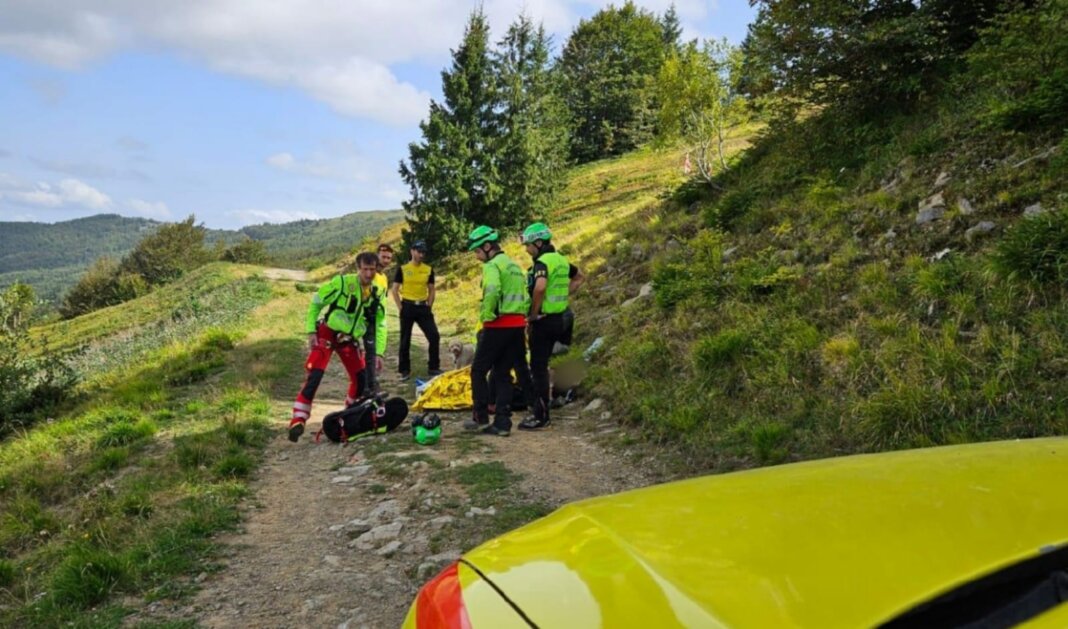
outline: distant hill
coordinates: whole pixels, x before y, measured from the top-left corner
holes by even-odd
[[[143,238],[164,224],[150,219],[124,217],[114,214],[102,214],[53,224],[25,222],[0,222],[0,289],[20,281],[32,285],[41,299],[56,303],[92,262],[105,255],[119,260]],[[351,213],[340,217],[320,220],[303,220],[290,223],[253,225],[237,230],[208,230],[207,239],[210,244],[220,240],[232,245],[245,237],[264,242],[273,263],[282,266],[303,266],[336,258],[366,238],[403,219],[404,213],[398,210]]]
[[[398,210],[351,213],[340,217],[317,220],[304,220],[281,224],[264,224],[243,227],[239,232],[228,232],[234,236],[225,236],[228,242],[236,241],[239,234],[264,242],[272,261],[279,266],[294,267],[305,266],[311,261],[328,262],[347,252],[366,238],[376,235],[387,227],[403,220],[404,212]],[[227,233],[212,231],[208,238],[217,233]]]

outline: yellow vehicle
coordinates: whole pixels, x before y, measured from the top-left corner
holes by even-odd
[[[431,627],[641,627],[989,627],[1068,627],[1068,553],[1068,437],[945,447],[829,459],[692,479],[569,504],[544,518],[492,540],[471,551],[424,586],[411,606],[404,627],[424,629]]]

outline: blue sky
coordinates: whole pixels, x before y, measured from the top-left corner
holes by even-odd
[[[473,0],[391,2],[386,0],[100,0],[8,0],[0,4],[0,166],[0,221],[56,222],[105,212],[177,221],[191,214],[211,228],[234,228],[250,224],[336,216],[355,211],[399,208],[407,192],[396,171],[432,98],[440,98],[440,72],[460,38]],[[521,10],[542,21],[561,43],[579,21],[610,3],[591,0],[488,0],[483,3],[496,39]],[[687,38],[725,37],[739,43],[753,14],[747,0],[675,0]],[[672,0],[637,2],[659,15]]]

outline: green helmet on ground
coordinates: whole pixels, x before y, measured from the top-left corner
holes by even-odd
[[[500,236],[496,230],[486,225],[480,225],[470,232],[468,237],[467,246],[467,251],[472,251],[479,248],[484,244],[490,242],[497,242]]]
[[[412,432],[414,441],[422,445],[432,445],[438,442],[441,436],[441,424],[440,419],[436,413],[428,416],[417,416],[412,419]]]
[[[541,222],[536,222],[527,227],[524,231],[521,238],[523,245],[531,244],[538,240],[546,241],[550,241],[552,236],[551,232],[548,226]]]

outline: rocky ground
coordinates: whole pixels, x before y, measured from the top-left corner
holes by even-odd
[[[184,601],[156,603],[132,620],[193,620],[202,627],[399,627],[420,585],[465,551],[485,540],[546,513],[565,502],[650,484],[654,479],[617,450],[606,449],[602,444],[618,436],[618,426],[596,403],[581,399],[555,412],[552,428],[534,433],[515,431],[507,438],[467,434],[460,427],[467,414],[443,414],[443,440],[431,447],[414,444],[407,423],[390,435],[367,438],[345,446],[313,439],[323,414],[342,408],[345,382],[341,366],[334,363],[324,379],[307,432],[296,445],[286,440],[284,418],[279,418],[279,434],[268,447],[241,530],[219,540],[224,550],[220,565],[195,577],[196,594]],[[394,355],[383,376],[383,389],[414,399],[413,385],[397,380]]]

